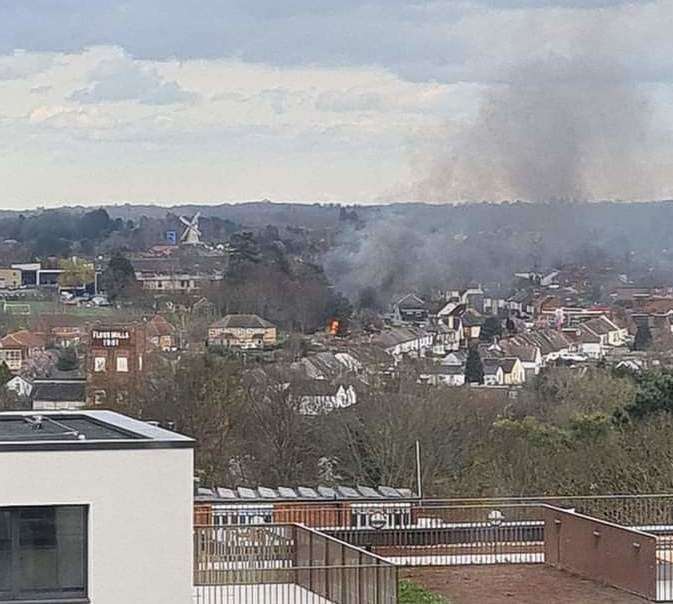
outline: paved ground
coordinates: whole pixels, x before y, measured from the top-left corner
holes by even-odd
[[[430,590],[443,595],[448,598],[451,604],[645,604],[645,600],[612,588],[606,587],[542,565],[493,565],[484,566],[400,569],[400,578],[408,578]]]

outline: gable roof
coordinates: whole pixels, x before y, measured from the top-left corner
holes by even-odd
[[[585,329],[586,329],[597,335],[607,335],[612,332],[619,330],[619,327],[603,315],[585,322],[580,325]]]
[[[156,315],[147,322],[146,330],[148,335],[152,337],[173,335],[176,331],[174,326],[164,317],[160,315]]]
[[[504,373],[509,374],[513,371],[516,365],[519,361],[519,359],[515,357],[505,357],[500,360],[500,365],[502,368]]]
[[[485,375],[495,375],[501,367],[501,359],[497,358],[486,358],[482,360],[483,371]]]
[[[409,327],[391,327],[377,334],[372,338],[372,342],[384,348],[384,349],[391,348],[399,344],[415,340],[426,334],[422,330]]]
[[[43,336],[27,330],[18,330],[20,331],[9,333],[0,340],[0,348],[37,348],[44,347],[46,343]]]
[[[242,329],[249,329],[274,328],[275,325],[255,314],[230,314],[211,324],[211,328],[229,328],[233,329],[237,328]]]
[[[401,298],[396,304],[397,308],[404,309],[418,308],[427,309],[427,303],[418,296],[412,293],[410,293]]]

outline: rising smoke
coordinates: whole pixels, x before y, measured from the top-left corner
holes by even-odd
[[[647,171],[641,159],[649,137],[648,107],[645,99],[625,68],[588,55],[574,58],[552,57],[518,66],[501,82],[494,85],[486,95],[476,120],[449,140],[430,162],[429,174],[413,187],[412,197],[426,201],[456,201],[518,199],[535,202],[561,200],[627,199],[650,194]]]

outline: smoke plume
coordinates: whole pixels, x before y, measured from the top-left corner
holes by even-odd
[[[627,199],[650,194],[645,166],[641,162],[641,152],[648,143],[648,109],[645,99],[625,67],[588,53],[572,58],[554,56],[517,66],[486,94],[476,120],[433,152],[428,175],[414,186],[411,195],[415,199],[427,201],[453,201],[519,199],[529,201]]]

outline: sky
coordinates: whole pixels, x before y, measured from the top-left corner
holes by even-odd
[[[252,200],[370,202],[406,200],[453,201],[577,196],[592,199],[648,199],[673,197],[673,0],[622,2],[607,0],[367,0],[132,0],[5,0],[0,5],[0,178],[3,208],[24,208],[65,204],[215,202]]]

